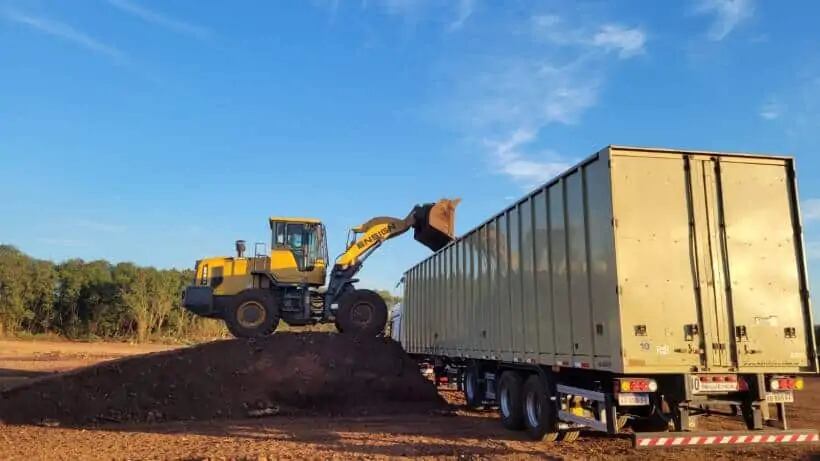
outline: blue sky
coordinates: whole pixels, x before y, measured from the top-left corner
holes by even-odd
[[[463,0],[240,1],[231,2],[120,0],[49,1],[0,0],[0,194],[0,239],[38,257],[125,260],[162,267],[188,267],[203,255],[231,254],[234,239],[269,241],[266,217],[272,214],[320,216],[329,226],[331,254],[340,253],[348,228],[376,215],[402,216],[416,203],[444,197],[462,196],[457,229],[465,232],[533,186],[609,143],[789,154],[797,157],[813,284],[820,288],[820,160],[815,151],[820,142],[820,3],[741,0],[562,2]],[[371,258],[362,274],[363,285],[393,287],[403,270],[428,253],[409,237],[392,242]]]

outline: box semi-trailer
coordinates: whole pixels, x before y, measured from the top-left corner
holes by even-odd
[[[404,298],[400,320],[395,318],[393,334],[410,354],[433,362],[438,368],[459,369],[466,401],[472,406],[497,405],[504,427],[527,430],[533,438],[573,440],[581,429],[615,434],[632,425],[636,447],[672,445],[807,442],[818,441],[817,430],[788,430],[785,407],[803,387],[803,377],[818,371],[794,163],[789,157],[610,146],[594,154],[408,270],[404,276]],[[748,432],[696,432],[696,415],[720,408],[742,417]]]

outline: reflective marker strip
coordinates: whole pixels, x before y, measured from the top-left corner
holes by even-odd
[[[749,443],[757,444],[762,443],[816,442],[820,441],[820,435],[816,434],[799,434],[792,433],[788,434],[729,435],[721,436],[680,436],[670,437],[664,436],[655,438],[649,437],[643,438],[638,436],[636,445],[640,447],[690,446],[693,445],[710,445],[714,444],[725,445],[731,445]]]

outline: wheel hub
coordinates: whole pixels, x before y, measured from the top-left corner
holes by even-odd
[[[246,328],[254,328],[259,326],[266,320],[266,310],[261,304],[255,301],[249,301],[239,306],[237,310],[237,320],[240,325]]]
[[[371,320],[373,316],[373,308],[370,304],[366,303],[360,303],[353,306],[350,315],[353,322],[359,325],[367,325]]]

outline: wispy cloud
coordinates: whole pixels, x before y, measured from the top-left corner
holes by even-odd
[[[812,199],[807,199],[802,202],[801,207],[803,220],[807,222],[816,221],[820,221],[820,199],[816,198],[810,198]]]
[[[620,58],[628,58],[645,52],[646,34],[641,28],[612,23],[604,24],[592,29],[568,24],[564,19],[557,15],[536,15],[531,18],[534,34],[536,38],[547,41],[553,44],[564,46],[573,46],[592,50],[597,49],[609,52],[616,52]]]
[[[617,51],[620,58],[627,58],[644,52],[644,47],[646,40],[646,36],[644,32],[637,28],[629,28],[619,25],[611,24],[602,26],[601,28],[593,37],[592,43],[595,45],[611,51]]]
[[[460,114],[471,130],[499,130],[506,134],[520,128],[537,132],[539,128],[552,123],[574,124],[587,109],[595,104],[598,97],[599,79],[595,73],[585,71],[586,58],[580,57],[567,63],[557,64],[547,61],[533,60],[525,58],[505,58],[498,61],[496,67],[479,73],[469,81],[463,82],[462,94],[459,98],[458,105],[461,109]]]
[[[508,177],[523,187],[529,189],[538,185],[561,173],[571,166],[570,162],[551,152],[544,152],[536,156],[526,154],[521,151],[523,147],[535,141],[537,133],[524,129],[518,129],[510,137],[502,141],[495,141],[485,140],[485,145],[491,150],[495,171]]]
[[[711,40],[716,41],[722,40],[731,33],[734,29],[754,15],[755,7],[753,0],[700,0],[695,7],[695,13],[705,15],[710,15],[714,17],[713,21],[708,32],[708,36]]]
[[[207,28],[187,22],[170,17],[162,13],[150,9],[130,0],[107,0],[109,4],[124,12],[139,18],[147,22],[177,33],[190,36],[199,39],[206,39],[212,34]]]
[[[769,120],[774,120],[780,118],[783,112],[783,106],[774,100],[770,100],[761,107],[759,111],[759,116],[764,119]]]
[[[94,52],[105,56],[119,63],[125,63],[127,59],[124,53],[123,53],[115,47],[104,43],[77,29],[67,24],[54,20],[28,14],[13,10],[4,10],[1,15],[9,20],[26,26],[38,32],[52,36]]]
[[[473,13],[475,6],[475,0],[458,0],[456,8],[456,18],[449,24],[448,28],[451,32],[457,30],[464,26],[465,23]]]
[[[507,54],[483,57],[479,61],[464,63],[458,68],[456,87],[448,94],[453,110],[447,112],[451,119],[459,120],[467,139],[478,140],[493,172],[506,177],[525,188],[530,188],[555,176],[570,166],[569,159],[546,147],[536,148],[545,129],[552,125],[574,125],[580,123],[584,114],[596,105],[612,64],[646,52],[647,35],[643,29],[606,21],[590,26],[581,21],[570,21],[560,15],[531,15],[525,23],[517,23],[511,27],[530,32],[519,36],[519,45]]]
[[[116,224],[87,219],[78,218],[72,220],[71,223],[73,226],[96,232],[113,233],[118,233],[126,231],[127,227],[123,225]]]
[[[69,248],[75,248],[89,246],[88,242],[74,239],[59,238],[47,237],[39,238],[38,241],[47,245]]]

